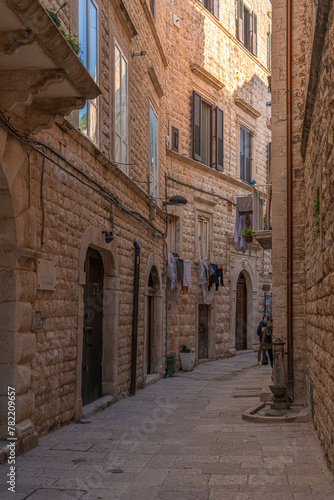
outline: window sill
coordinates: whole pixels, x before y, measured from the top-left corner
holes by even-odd
[[[194,167],[207,173],[226,181],[227,182],[243,189],[245,189],[250,192],[252,192],[252,188],[251,185],[246,183],[223,172],[211,167],[205,165],[198,161],[183,155],[179,153],[174,152],[169,149],[166,150],[167,156],[171,156],[175,159],[179,160],[181,164],[186,164],[190,166]]]

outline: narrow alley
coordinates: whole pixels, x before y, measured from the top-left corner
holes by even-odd
[[[1,484],[0,495],[2,499],[61,500],[73,499],[94,500],[102,499],[149,500],[158,499],[163,500],[240,500],[266,498],[273,500],[334,500],[334,485],[312,423],[264,424],[247,423],[242,420],[242,412],[258,403],[260,390],[270,383],[270,367],[256,365],[256,353],[246,353],[235,357],[199,365],[190,373],[179,372],[173,377],[165,379],[140,391],[133,397],[125,398],[106,410],[78,423],[72,423],[40,439],[38,447],[19,457],[16,463],[16,494],[7,491],[8,462],[1,466]]]

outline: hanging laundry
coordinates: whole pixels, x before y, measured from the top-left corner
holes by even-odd
[[[263,210],[263,206],[262,201],[260,197],[260,193],[253,185],[252,189],[253,193],[252,199],[253,197],[253,222],[252,226],[254,231],[261,230],[263,230],[264,226]]]
[[[207,280],[208,264],[203,258],[201,258],[198,265],[198,272],[199,284],[202,285],[207,284]]]
[[[212,286],[211,290],[208,290],[208,288],[207,284],[203,284],[202,286],[201,284],[203,296],[204,302],[206,305],[210,305],[211,304],[214,297],[214,289]]]
[[[183,285],[184,287],[188,287],[191,286],[191,261],[186,259],[183,262]]]
[[[240,216],[241,215],[251,214],[253,211],[253,198],[251,194],[250,196],[248,196],[238,197],[236,200],[237,208],[239,212]]]
[[[183,278],[183,259],[178,258],[176,262],[176,270],[177,278],[178,282],[182,282]]]
[[[171,290],[174,290],[175,286],[176,274],[176,266],[175,259],[172,253],[168,253],[168,259],[167,272],[167,276],[171,281]]]
[[[176,261],[176,286],[179,292],[182,290],[183,286],[182,282],[183,280],[183,259],[177,258]]]
[[[224,286],[223,276],[224,272],[224,269],[222,265],[218,265],[217,268],[217,273],[219,281],[221,286]]]
[[[217,265],[215,264],[210,264],[210,266],[212,269],[212,273],[210,277],[209,278],[209,283],[208,287],[209,291],[210,289],[214,284],[216,287],[216,292],[218,289],[219,285],[217,269]]]
[[[237,206],[236,211],[236,215],[234,231],[234,237],[235,247],[238,252],[240,251],[244,253],[246,252],[247,246],[245,240],[242,235],[242,232],[245,227],[245,216],[240,216],[239,211]]]

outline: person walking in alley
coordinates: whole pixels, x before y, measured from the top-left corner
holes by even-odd
[[[259,346],[257,359],[258,363],[256,364],[260,365],[261,363],[261,354],[262,356],[262,364],[268,364],[268,360],[267,356],[266,351],[262,346],[263,334],[268,322],[269,318],[267,315],[264,315],[258,326],[257,333],[257,334],[259,338]]]
[[[268,351],[269,358],[270,360],[271,366],[273,369],[273,362],[272,341],[273,324],[272,320],[267,322],[267,325],[264,331],[263,336],[262,343],[262,347],[263,349]]]

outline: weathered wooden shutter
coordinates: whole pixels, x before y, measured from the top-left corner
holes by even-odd
[[[212,13],[218,20],[219,18],[219,0],[212,0]]]
[[[203,250],[202,254],[203,258],[207,259],[208,257],[208,249],[209,245],[208,244],[209,241],[208,236],[209,238],[208,231],[208,222],[207,220],[203,220],[202,222],[203,226],[203,241],[202,239],[203,246],[202,250]]]
[[[201,119],[202,97],[198,93],[194,91],[193,94],[193,158],[197,160],[201,161]]]
[[[217,170],[224,171],[224,111],[217,107],[216,110],[216,166]]]
[[[257,16],[253,11],[252,18],[253,29],[252,34],[252,51],[255,56],[257,56]]]
[[[249,183],[250,183],[252,174],[252,169],[251,160],[252,162],[251,153],[251,135],[250,131],[247,130],[245,134],[245,176],[244,180]]]
[[[240,178],[243,180],[245,180],[245,129],[242,127],[240,127]]]
[[[244,40],[244,5],[242,0],[238,0],[238,38],[243,44]]]

